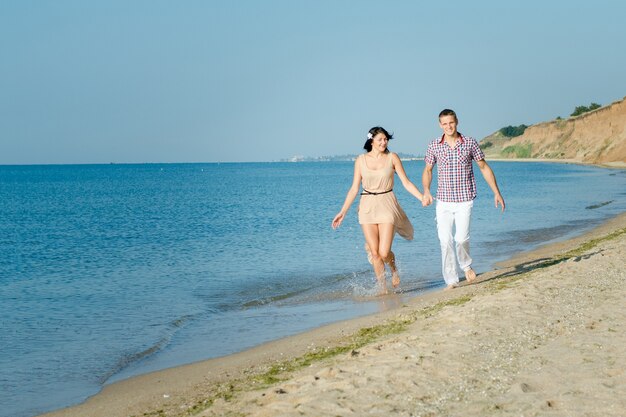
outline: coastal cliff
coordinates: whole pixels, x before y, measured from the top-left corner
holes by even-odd
[[[527,127],[521,135],[511,138],[498,131],[479,142],[487,157],[504,158],[563,159],[577,162],[597,164],[626,164],[626,98],[578,116],[541,123]]]

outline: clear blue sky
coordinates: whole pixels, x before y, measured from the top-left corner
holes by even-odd
[[[505,125],[532,124],[571,114],[575,106],[596,102],[605,105],[626,97],[626,3],[618,0],[574,1],[455,1],[437,2],[395,1],[279,1],[39,0],[1,0],[0,9],[0,164],[149,162],[271,161],[296,155],[314,156],[360,153],[368,128],[380,124],[396,134],[389,147],[397,152],[423,153],[428,141],[438,134],[437,113],[446,106],[456,110],[460,118],[459,131],[480,139]]]

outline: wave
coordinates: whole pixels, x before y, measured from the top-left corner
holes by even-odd
[[[128,367],[157,353],[165,348],[170,343],[176,332],[196,317],[196,315],[186,315],[171,321],[166,327],[165,334],[155,343],[140,351],[123,354],[111,369],[99,378],[99,383],[104,384],[112,377]]]
[[[600,203],[596,204],[585,207],[587,210],[600,208],[604,206],[608,205],[614,202],[614,200],[609,200],[611,201],[607,201]]]
[[[276,293],[268,296],[247,301],[242,304],[242,308],[256,308],[271,305],[280,307],[306,304],[310,304],[348,300],[362,302],[372,301],[379,297],[378,290],[372,270],[364,270],[348,273],[331,275],[316,279],[317,285],[310,285],[296,291],[289,291],[282,293]],[[401,286],[393,292],[399,294],[413,294],[428,291],[440,287],[442,283],[435,277],[421,277],[419,281],[402,282]],[[388,272],[388,283],[391,278]]]
[[[499,239],[481,242],[480,245],[488,249],[491,253],[510,252],[510,246],[518,246],[521,244],[534,244],[544,242],[564,236],[581,227],[579,222],[568,222],[568,223],[556,226],[519,230],[513,230],[507,233],[506,239]]]
[[[302,286],[302,278],[298,279],[294,277],[287,277],[284,282],[292,282],[297,279],[299,289],[285,292],[280,292],[280,288],[275,288],[273,294],[258,298],[251,299],[242,303],[240,308],[251,308],[258,307],[270,304],[278,305],[297,304],[339,299],[344,298],[350,294],[353,287],[349,284],[359,277],[365,275],[367,271],[359,271],[359,272],[339,274],[334,274],[326,276],[313,278],[309,279],[310,285]],[[264,291],[257,288],[250,288],[247,292],[251,291],[257,294],[262,294]]]

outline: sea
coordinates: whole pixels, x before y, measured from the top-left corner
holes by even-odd
[[[0,417],[25,417],[76,404],[99,392],[104,385],[143,373],[225,355],[329,323],[394,308],[411,297],[443,288],[433,206],[425,208],[396,181],[394,192],[415,227],[415,240],[406,241],[396,235],[393,247],[403,282],[396,294],[377,297],[375,279],[364,250],[364,240],[357,219],[355,202],[340,229],[332,230],[330,222],[341,207],[352,181],[353,161],[339,162],[69,165],[0,166]],[[473,209],[471,238],[474,267],[480,273],[521,251],[578,235],[626,210],[626,171],[570,164],[495,161],[490,163],[507,204],[505,213],[494,207],[493,194],[475,167],[479,194]],[[423,161],[409,160],[403,162],[408,175],[420,189]]]

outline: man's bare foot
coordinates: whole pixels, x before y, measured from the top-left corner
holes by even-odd
[[[399,275],[396,270],[392,275],[392,284],[393,288],[397,288],[400,284],[400,279]]]
[[[477,276],[475,272],[472,268],[470,268],[465,271],[465,277],[468,283],[472,283],[476,278]]]
[[[449,286],[448,284],[444,290],[450,290],[456,288],[457,288],[458,284],[449,284]]]

